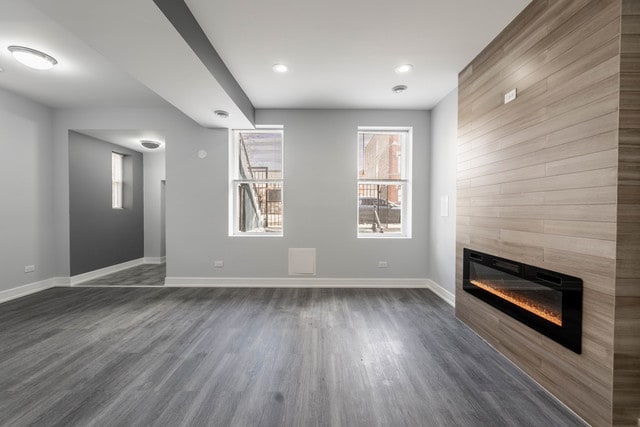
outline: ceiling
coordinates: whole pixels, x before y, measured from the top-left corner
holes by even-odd
[[[218,1],[204,0],[185,0],[214,47],[257,108],[363,108],[430,109],[457,86],[457,75],[531,0],[334,0],[312,1],[288,0],[261,1],[251,0]],[[414,64],[414,71],[403,76],[394,73],[394,66],[405,63]],[[274,73],[271,66],[276,63],[284,63],[291,68],[285,76]],[[393,94],[390,88],[399,84],[408,85],[408,90],[401,94]]]
[[[120,69],[66,29],[44,14],[26,0],[0,0],[0,66],[3,70],[0,74],[0,87],[22,95],[48,106],[57,108],[111,107],[135,106],[144,107],[167,106],[166,101]],[[15,61],[6,48],[11,45],[25,45],[45,52],[55,57],[58,61],[58,65],[49,71],[32,70]]]
[[[0,87],[19,93],[49,106],[67,108],[133,106],[152,107],[171,104],[205,127],[249,128],[253,126],[253,108],[359,108],[430,109],[456,86],[458,72],[468,63],[528,4],[530,0],[394,0],[326,0],[319,2],[292,0],[239,0],[229,1],[187,0],[183,3],[176,0],[0,0],[0,69]],[[5,48],[12,44],[27,45],[55,56],[59,63],[51,72],[32,71],[15,62]],[[394,74],[393,67],[403,63],[412,63],[415,70],[405,75]],[[288,74],[275,74],[271,66],[279,61],[291,67]],[[409,90],[401,94],[391,93],[391,86],[406,84]],[[213,110],[226,110],[231,114],[228,119],[215,117]],[[242,105],[242,96],[249,100],[249,109]]]

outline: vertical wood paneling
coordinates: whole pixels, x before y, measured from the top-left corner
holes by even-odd
[[[640,133],[640,93],[635,93],[640,77],[640,39],[637,34],[638,25],[631,16],[640,11],[637,0],[535,0],[459,74],[458,202],[456,315],[464,321],[592,425],[605,426],[615,422],[628,423],[634,412],[627,403],[639,395],[626,374],[639,378],[640,361],[616,351],[638,343],[628,336],[640,328],[640,324],[631,323],[630,313],[640,293],[627,279],[637,279],[633,265],[624,266],[626,282],[621,282],[619,264],[620,217],[619,200],[637,196],[640,155],[638,140]],[[462,291],[462,249],[466,247],[581,277],[584,283],[583,352],[579,356]],[[631,225],[640,212],[631,203],[624,216]],[[505,106],[503,93],[517,87],[518,98]],[[614,384],[614,361],[627,369]],[[619,129],[623,123],[628,144],[619,146]],[[624,302],[616,284],[625,284]],[[629,247],[640,251],[640,245],[631,240]],[[619,181],[630,189],[621,193]],[[635,252],[636,265],[640,254]]]
[[[617,256],[615,328],[614,343],[614,370],[613,423],[619,425],[633,425],[640,416],[640,267],[640,188],[640,66],[640,7],[637,0],[622,0],[621,71],[619,165],[619,178],[618,197],[621,208],[618,213],[617,228]]]

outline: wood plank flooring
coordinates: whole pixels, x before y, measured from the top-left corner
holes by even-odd
[[[98,426],[141,425],[246,426],[567,426],[582,425],[580,421],[454,317],[452,308],[425,289],[215,289],[211,288],[54,288],[0,305],[0,426]]]
[[[129,268],[94,279],[79,283],[76,286],[163,286],[166,275],[166,263],[158,264],[144,264]]]

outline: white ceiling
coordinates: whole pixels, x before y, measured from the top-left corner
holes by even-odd
[[[248,128],[252,126],[252,118],[247,118],[215,78],[152,0],[28,0],[42,11],[117,66],[135,78],[202,126],[211,128],[222,127]],[[231,116],[227,119],[220,119],[214,115],[214,110],[227,110]]]
[[[368,108],[429,109],[456,86],[458,72],[469,62],[528,4],[530,0],[325,0],[316,2],[296,0],[236,0],[230,1],[186,0],[186,4],[229,69],[256,108]],[[240,110],[226,90],[152,0],[0,0],[0,69],[0,86],[53,107],[78,108],[96,106],[166,106],[168,102],[202,125],[208,127],[250,128],[252,119]],[[5,47],[12,44],[28,45],[57,57],[59,64],[49,72],[29,70],[12,59]],[[412,63],[415,68],[409,75],[396,75],[392,67],[402,63]],[[276,75],[270,67],[277,62],[286,63],[292,69],[287,75]],[[215,109],[229,110],[232,116],[225,121],[212,115]],[[397,84],[409,85],[408,92],[394,95],[390,89]]]
[[[250,0],[216,1],[206,0],[184,0],[231,72],[257,108],[377,108],[430,109],[457,85],[457,75],[531,0],[327,0],[317,1],[283,0],[268,1]],[[409,62],[415,67],[412,73],[405,75],[395,74],[393,67]],[[272,65],[281,62],[289,65],[291,72],[285,75],[277,75],[272,70]],[[397,84],[407,84],[408,90],[401,94],[393,94],[390,89]]]
[[[20,94],[51,107],[65,108],[134,106],[147,107],[168,105],[165,101],[138,81],[128,75],[66,29],[45,15],[25,0],[0,0],[0,66],[4,71],[0,73],[0,87]],[[15,61],[6,48],[11,45],[25,45],[45,52],[58,59],[58,65],[49,71],[32,70]]]

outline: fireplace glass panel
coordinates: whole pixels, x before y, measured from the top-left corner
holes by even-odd
[[[552,288],[535,283],[472,261],[470,261],[469,279],[470,283],[533,314],[562,327],[562,292]]]

